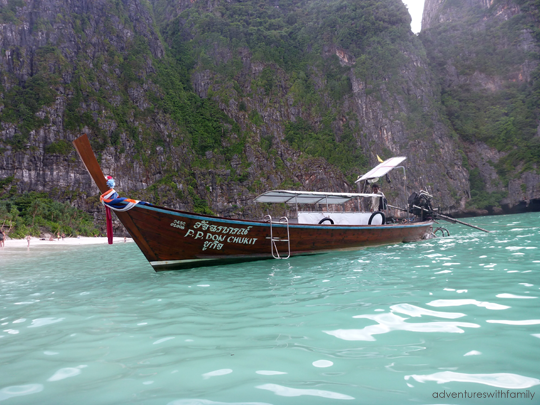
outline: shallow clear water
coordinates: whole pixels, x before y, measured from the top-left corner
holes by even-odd
[[[476,393],[496,396],[487,403],[540,403],[540,222],[539,213],[470,219],[466,221],[496,231],[488,234],[458,225],[445,225],[453,236],[446,238],[346,252],[183,271],[155,273],[134,244],[0,252],[0,400],[10,404],[240,404],[324,404],[333,403],[398,404],[403,403],[478,404],[483,399],[462,397]],[[435,393],[458,397],[441,399]],[[526,399],[510,399],[518,394]]]

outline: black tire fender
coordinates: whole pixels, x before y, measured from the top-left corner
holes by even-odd
[[[322,218],[324,219],[320,220],[318,224],[322,224],[326,221],[330,221],[330,224],[333,225],[334,225],[334,221],[330,218],[326,217],[328,218]]]
[[[433,232],[434,235],[437,236],[437,232],[441,231],[441,237],[450,236],[450,234],[448,230],[446,228],[442,227],[437,227]],[[446,236],[445,234],[446,232]]]
[[[381,215],[382,219],[382,224],[383,226],[386,222],[386,218],[384,213],[380,211],[375,211],[377,212],[373,212],[370,217],[368,223],[368,225],[371,225],[372,223],[373,218],[377,215]]]

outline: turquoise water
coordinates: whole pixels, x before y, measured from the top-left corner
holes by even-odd
[[[488,234],[458,225],[445,225],[453,235],[447,238],[347,252],[174,272],[155,273],[134,244],[62,248],[54,251],[0,251],[0,401],[9,404],[308,404],[350,403],[359,404],[477,404],[540,403],[540,217],[538,213],[469,219],[471,223],[496,231]],[[471,393],[496,396],[488,399],[463,398]],[[435,398],[454,393],[457,398]],[[519,394],[525,399],[509,399]]]

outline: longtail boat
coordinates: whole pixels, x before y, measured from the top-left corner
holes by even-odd
[[[330,212],[328,207],[362,198],[381,198],[375,193],[342,193],[277,190],[267,192],[254,199],[259,202],[296,204],[297,218],[282,217],[274,220],[269,214],[263,220],[252,220],[225,218],[182,211],[118,197],[114,189],[114,181],[105,177],[94,154],[87,136],[83,135],[76,139],[73,143],[94,182],[102,193],[101,199],[105,206],[112,208],[155,271],[183,269],[212,265],[264,259],[286,259],[293,256],[321,253],[330,251],[358,249],[369,246],[417,241],[433,235],[433,221],[410,221],[399,223],[386,223],[384,212]],[[358,180],[380,177],[406,158],[393,158],[382,163]],[[327,211],[298,211],[298,204],[312,204],[326,205]]]

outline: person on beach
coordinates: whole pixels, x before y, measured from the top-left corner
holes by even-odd
[[[61,240],[60,239],[60,234],[58,231],[57,236],[57,241]]]
[[[385,201],[386,201],[384,193],[380,191],[380,187],[378,184],[374,183],[371,187],[372,187],[372,194],[376,194],[381,196],[375,196],[371,197],[371,204],[370,208],[371,212],[377,211],[381,211],[386,209],[386,206]]]
[[[4,248],[4,241],[6,237],[5,233],[4,233],[3,229],[0,229],[0,247]]]
[[[62,238],[63,241],[65,237],[65,235],[63,232],[61,236]]]
[[[28,244],[27,246],[29,249],[31,237],[30,235],[27,235],[26,239]]]

